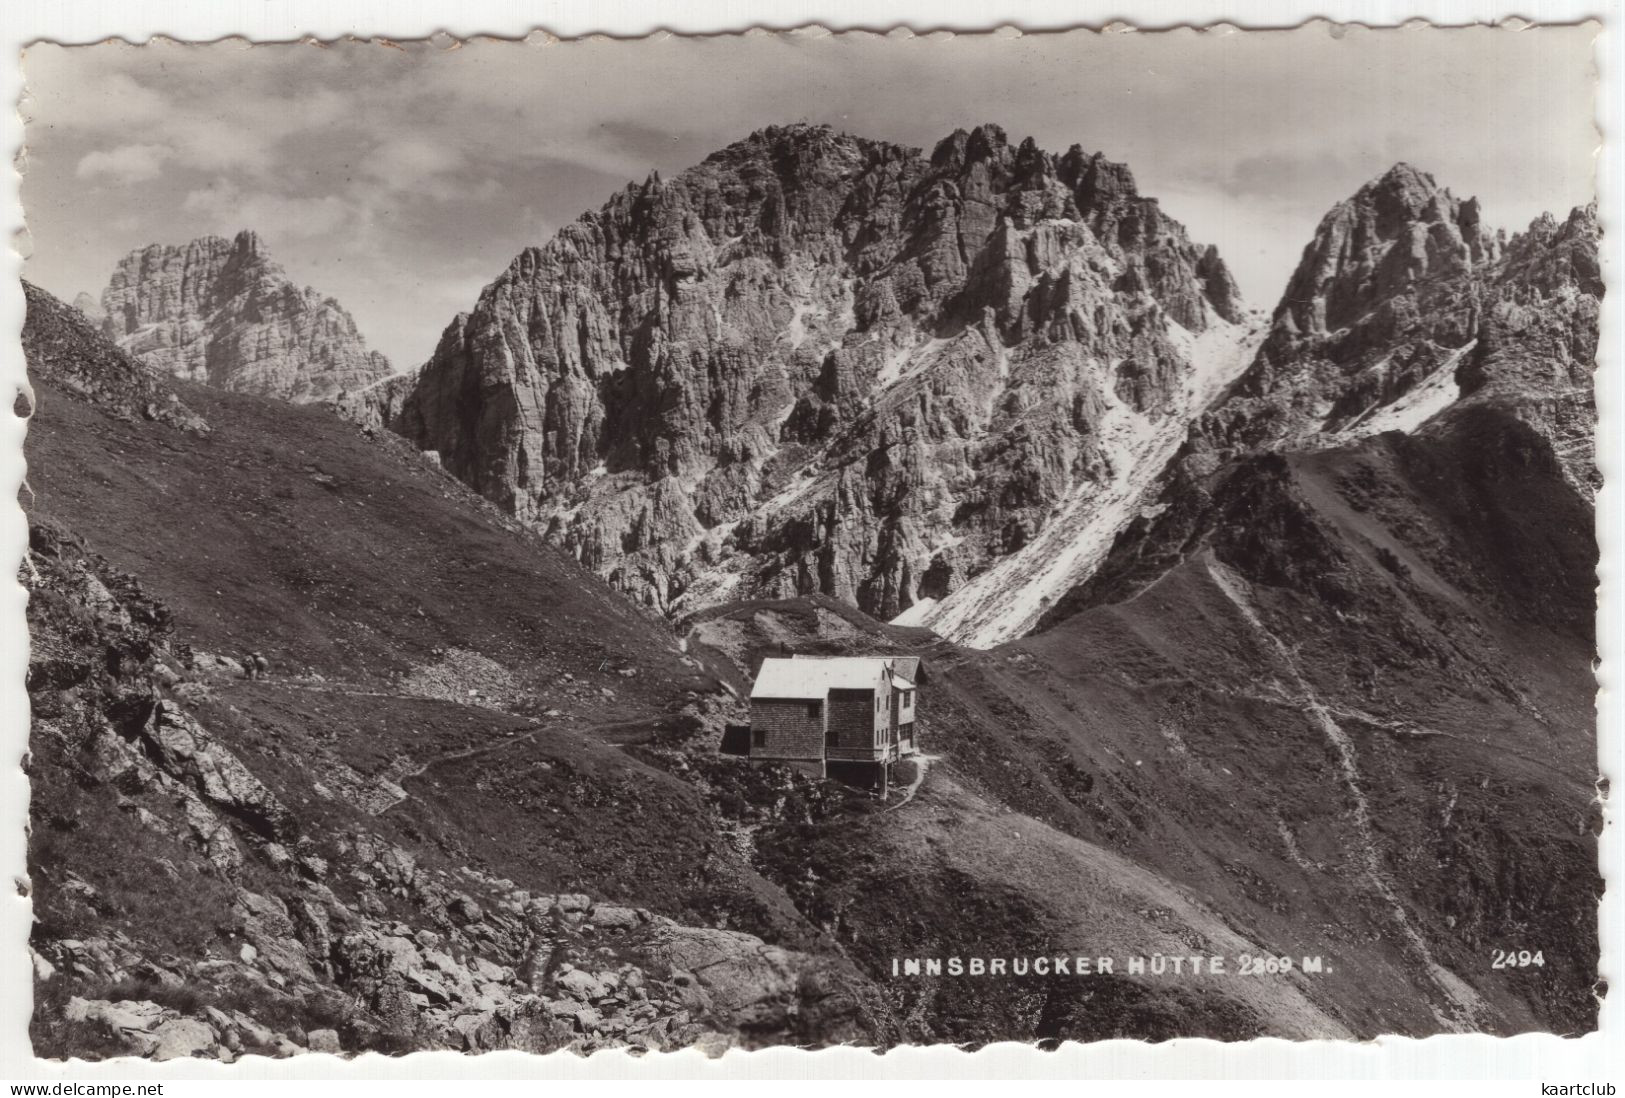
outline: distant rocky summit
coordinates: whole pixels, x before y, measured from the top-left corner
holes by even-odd
[[[1277,477],[1281,455],[1360,450],[1366,443],[1401,436],[1417,440],[1414,452],[1440,450],[1473,475],[1511,478],[1539,471],[1553,500],[1575,495],[1586,517],[1548,524],[1548,557],[1574,563],[1538,602],[1542,615],[1559,603],[1551,591],[1572,581],[1580,587],[1567,620],[1588,625],[1593,614],[1589,509],[1601,480],[1595,459],[1596,412],[1593,381],[1603,286],[1598,259],[1600,232],[1595,204],[1574,209],[1562,222],[1546,213],[1511,238],[1482,226],[1476,200],[1458,200],[1426,173],[1400,163],[1328,212],[1305,250],[1255,358],[1224,395],[1194,421],[1184,445],[1157,478],[1158,486],[1089,578],[1047,610],[1039,628],[1055,625],[1087,607],[1124,600],[1241,525],[1261,537],[1259,514],[1266,509],[1252,482]],[[1522,561],[1511,570],[1529,575],[1537,566]]]
[[[246,230],[230,240],[209,235],[182,246],[154,245],[132,252],[120,262],[101,298],[100,318],[76,301],[122,348],[161,370],[203,384],[298,402],[328,400],[387,378],[393,370],[384,355],[368,349],[351,316],[333,299],[294,284],[269,256],[257,234]]]
[[[98,326],[102,325],[107,317],[99,301],[87,292],[80,292],[73,301],[73,307],[79,310],[85,317]]]
[[[1460,201],[1425,173],[1400,163],[1327,213],[1286,289],[1259,353],[1228,396],[1197,423],[1190,450],[1229,453],[1263,446],[1312,448],[1340,445],[1389,430],[1413,431],[1457,404],[1492,401],[1515,412],[1550,442],[1569,482],[1589,498],[1597,486],[1592,437],[1596,423],[1592,383],[1602,286],[1597,257],[1600,233],[1594,205],[1576,209],[1561,223],[1547,213],[1512,238],[1482,226],[1476,200]]]
[[[1051,528],[1068,529],[1081,509],[1122,508],[1138,468],[1159,467],[1213,387],[1242,365],[1250,324],[1224,262],[1139,191],[1129,168],[1075,146],[1058,156],[987,125],[949,135],[929,153],[806,125],[765,128],[668,181],[654,174],[517,258],[450,327],[413,384],[380,390],[374,416],[438,456],[449,471],[517,516],[535,524],[633,597],[669,613],[748,595],[832,594],[881,617],[951,615],[961,591],[991,608],[943,626],[960,635],[1012,635],[1040,612],[1045,591],[1063,589],[1073,561],[1054,573],[1047,550],[1010,562]]]

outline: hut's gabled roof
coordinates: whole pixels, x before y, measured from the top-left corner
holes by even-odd
[[[831,689],[878,689],[889,672],[889,659],[880,657],[838,657],[833,658],[799,659],[769,658],[764,661],[751,691],[751,699],[809,700],[824,700]]]

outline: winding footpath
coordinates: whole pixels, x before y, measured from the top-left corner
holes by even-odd
[[[914,798],[924,781],[931,764],[938,757],[921,754],[911,756],[916,764],[914,778],[904,791],[902,799],[884,810],[888,812],[895,811],[901,808]]]

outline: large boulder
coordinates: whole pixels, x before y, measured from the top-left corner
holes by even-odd
[[[171,702],[159,701],[144,735],[164,770],[187,783],[208,802],[247,822],[253,829],[268,838],[288,841],[296,835],[296,819],[278,799],[233,753],[212,737],[200,724]]]
[[[664,923],[656,927],[643,947],[651,962],[669,967],[680,1002],[717,1027],[757,1034],[775,1034],[791,1040],[808,1026],[828,1041],[873,1041],[857,986],[858,975],[824,959],[766,944],[752,935],[734,931]]]
[[[63,1015],[68,1022],[99,1026],[128,1046],[135,1055],[151,1056],[159,1049],[162,1039],[158,1032],[160,1026],[177,1018],[176,1013],[154,1002],[125,1000],[88,1000],[78,997],[71,997]]]
[[[158,1043],[151,1053],[153,1058],[160,1061],[204,1055],[212,1056],[217,1054],[219,1041],[210,1026],[201,1021],[190,1018],[175,1018],[162,1023],[153,1031]]]

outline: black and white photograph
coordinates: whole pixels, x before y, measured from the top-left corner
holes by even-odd
[[[1594,1034],[1602,1007],[1599,846],[1607,795],[1598,752],[1597,364],[1604,294],[1596,52],[1601,23],[1372,27],[1319,20],[1283,28],[950,33],[762,29],[712,35],[36,41],[22,55],[20,187],[26,549],[14,570],[26,601],[28,1041],[40,1061],[201,1060],[240,1067],[267,1058],[763,1050],[1171,1042]]]

